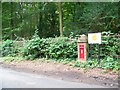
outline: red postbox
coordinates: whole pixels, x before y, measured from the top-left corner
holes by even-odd
[[[84,59],[84,45],[79,45],[79,55],[80,53],[79,57],[80,59]]]
[[[78,49],[78,61],[85,62],[87,59],[87,37],[85,35],[81,35],[78,39],[77,45]]]

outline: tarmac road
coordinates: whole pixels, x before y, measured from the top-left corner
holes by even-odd
[[[96,85],[92,85],[81,83],[72,82],[61,80],[55,79],[48,77],[40,75],[33,74],[21,72],[14,71],[9,69],[2,68],[1,70],[0,68],[0,88],[104,88],[106,87]]]

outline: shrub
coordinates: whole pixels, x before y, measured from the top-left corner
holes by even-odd
[[[55,39],[53,37],[53,42],[51,42],[49,47],[48,48],[48,54],[50,58],[58,58],[56,59],[61,58],[65,58],[63,59],[68,58],[76,58],[77,56],[77,48],[76,44],[77,46],[76,41],[74,41],[70,42],[69,39],[70,38],[64,37],[59,37]]]
[[[118,55],[120,55],[120,39],[116,37],[116,35],[110,32],[103,32],[102,35],[102,43],[101,50],[103,54],[104,57],[108,56],[112,57]]]
[[[0,45],[1,49],[1,52],[2,56],[15,56],[18,52],[18,48],[14,45],[12,40],[5,40],[7,41],[3,41],[1,47]]]
[[[33,59],[37,57],[39,57],[37,56],[42,54],[41,51],[42,47],[41,47],[43,43],[42,42],[42,41],[39,36],[35,33],[31,40],[26,41],[26,44],[25,42],[24,46],[22,50],[22,54],[23,56],[28,58],[28,59],[32,58]],[[41,45],[41,46],[40,47],[40,45]]]
[[[120,66],[117,60],[112,59],[114,58],[108,57],[101,62],[101,67],[104,69],[108,69],[115,70],[115,71],[120,69],[120,67],[118,66]]]
[[[31,40],[27,41],[27,42],[24,46],[23,50],[22,51],[23,56],[29,58],[30,60],[30,58],[32,59],[41,57],[50,58],[58,59],[61,58],[76,58],[77,56],[77,46],[76,41],[71,41],[70,43],[69,38],[65,37],[50,38],[44,39],[40,39],[40,37],[36,34],[38,33],[35,33],[32,38]]]

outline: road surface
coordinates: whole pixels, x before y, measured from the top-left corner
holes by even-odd
[[[14,71],[9,69],[2,68],[0,67],[1,68],[0,71],[0,88],[105,88],[105,87],[94,85],[85,84],[81,83],[72,82],[61,80],[55,79],[48,77],[40,75],[33,74],[21,72]]]

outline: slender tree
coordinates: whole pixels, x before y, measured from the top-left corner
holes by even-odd
[[[59,12],[59,19],[60,27],[59,25],[60,29],[60,36],[63,36],[63,32],[62,19],[62,3],[60,2],[58,2]]]

